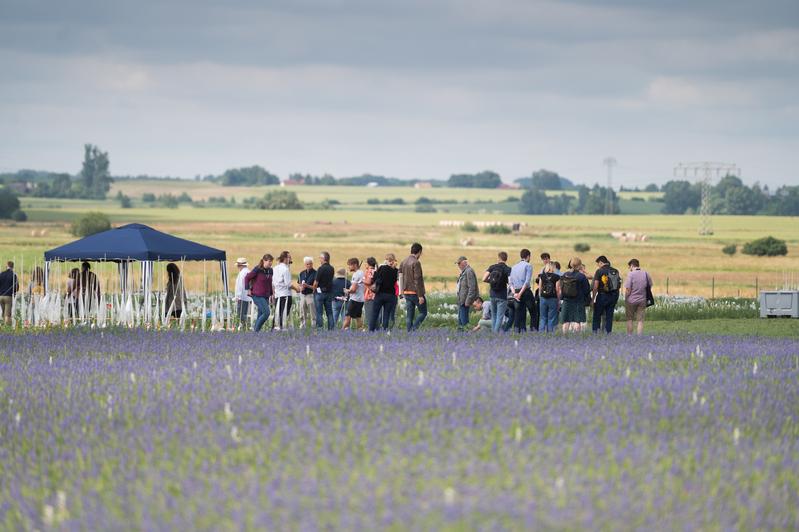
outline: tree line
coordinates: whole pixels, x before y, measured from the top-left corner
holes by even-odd
[[[105,199],[113,180],[156,178],[148,176],[111,176],[108,153],[91,144],[85,144],[81,171],[77,175],[29,170],[0,174],[0,183],[5,183],[1,217],[10,217],[17,211],[15,216],[21,219],[24,215],[12,198],[21,195],[55,198]],[[617,193],[597,184],[592,187],[577,185],[553,171],[543,169],[533,172],[529,177],[516,178],[515,183],[525,190],[519,205],[520,212],[527,214],[598,214],[619,212],[619,199]],[[773,193],[757,184],[748,187],[736,176],[728,175],[710,189],[710,211],[715,214],[748,215],[799,215],[799,186],[782,186]],[[289,175],[290,182],[311,186],[412,186],[423,181],[433,187],[446,187],[495,189],[503,185],[499,174],[490,170],[474,173],[452,174],[447,180],[408,180],[371,174],[338,178],[328,174],[321,176],[295,173]],[[683,180],[670,180],[661,187],[651,184],[644,188],[645,192],[662,192],[663,214],[697,213],[701,203],[701,185]],[[279,185],[281,181],[279,177],[257,164],[249,167],[231,168],[219,175],[195,176],[196,180],[208,181],[231,187]],[[152,193],[142,201],[173,206],[192,200],[186,196],[156,198]],[[546,191],[572,191],[572,194],[550,195]],[[130,199],[119,196],[122,206],[130,206]],[[276,204],[282,205],[286,203],[282,198]]]
[[[799,186],[783,185],[772,194],[767,187],[761,187],[757,184],[746,186],[738,176],[728,175],[710,188],[709,205],[712,214],[743,215],[777,215],[794,216],[799,215]],[[663,214],[690,214],[698,212],[701,206],[702,196],[701,185],[684,180],[671,180],[662,186],[663,198]]]

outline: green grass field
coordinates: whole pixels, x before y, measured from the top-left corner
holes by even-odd
[[[334,198],[342,203],[332,210],[267,211],[238,208],[182,206],[174,209],[144,206],[136,201],[132,209],[121,209],[117,201],[65,200],[30,198],[21,199],[30,221],[18,224],[5,222],[0,225],[0,247],[4,259],[11,258],[29,266],[42,260],[43,251],[75,239],[68,231],[70,222],[90,210],[107,213],[115,225],[139,222],[226,250],[231,260],[243,255],[253,261],[266,252],[276,255],[283,249],[292,250],[298,264],[302,255],[317,256],[321,250],[331,251],[334,266],[342,266],[347,257],[381,257],[389,251],[403,258],[413,240],[425,244],[423,262],[428,282],[434,289],[453,290],[457,270],[452,261],[464,253],[479,273],[495,261],[498,250],[506,250],[514,263],[521,247],[532,249],[535,258],[545,250],[564,265],[577,254],[592,267],[595,256],[605,254],[623,271],[628,258],[638,258],[655,279],[655,294],[679,294],[723,297],[754,297],[757,289],[778,287],[794,272],[794,278],[799,280],[799,271],[793,258],[799,251],[799,219],[787,217],[715,216],[713,220],[714,236],[698,236],[699,216],[634,215],[598,216],[530,216],[507,211],[515,208],[517,203],[504,201],[509,195],[520,195],[522,191],[506,190],[382,188],[352,187],[299,187],[294,187],[303,201],[316,202]],[[236,188],[194,181],[120,181],[115,187],[135,198],[145,191],[157,194],[187,192],[194,197],[237,194],[238,198],[262,194],[270,187]],[[738,254],[730,257],[720,253],[724,244],[741,244],[768,235],[787,240],[789,249],[788,257],[760,258]],[[387,199],[402,197],[409,203],[421,195],[438,199],[453,199],[459,201],[492,200],[498,203],[438,205],[439,213],[412,213],[413,205],[376,207],[365,202],[370,198]],[[521,232],[505,235],[471,232],[441,224],[445,221],[522,223]],[[619,232],[647,234],[647,242],[623,242],[610,235]],[[201,267],[190,264],[187,268],[188,278],[199,282]],[[626,199],[622,201],[644,209],[658,203]],[[579,255],[572,249],[576,243],[590,244],[590,251]],[[630,193],[626,197],[651,197],[644,193]]]

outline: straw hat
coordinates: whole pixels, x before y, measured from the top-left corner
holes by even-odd
[[[248,264],[248,262],[246,258],[244,257],[239,257],[236,261],[236,265],[239,266],[247,266]]]

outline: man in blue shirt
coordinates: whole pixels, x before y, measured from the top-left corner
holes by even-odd
[[[513,266],[509,278],[509,283],[513,291],[514,325],[516,332],[521,332],[526,331],[526,319],[528,310],[534,301],[533,293],[531,285],[532,281],[532,267],[530,263],[531,251],[523,248],[520,252],[520,261]]]

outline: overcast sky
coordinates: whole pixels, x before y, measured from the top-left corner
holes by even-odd
[[[615,0],[600,2],[393,0],[227,0],[171,0],[124,2],[108,0],[0,0],[0,172],[26,168],[78,172],[85,142],[97,144],[110,155],[112,173],[193,176],[257,163],[285,178],[291,172],[347,176],[371,173],[406,178],[447,178],[450,174],[493,169],[508,182],[544,167],[581,183],[604,180],[603,158],[612,155],[618,160],[614,183],[631,186],[669,179],[680,161],[713,160],[739,164],[745,181],[776,185],[799,182],[799,0]]]

